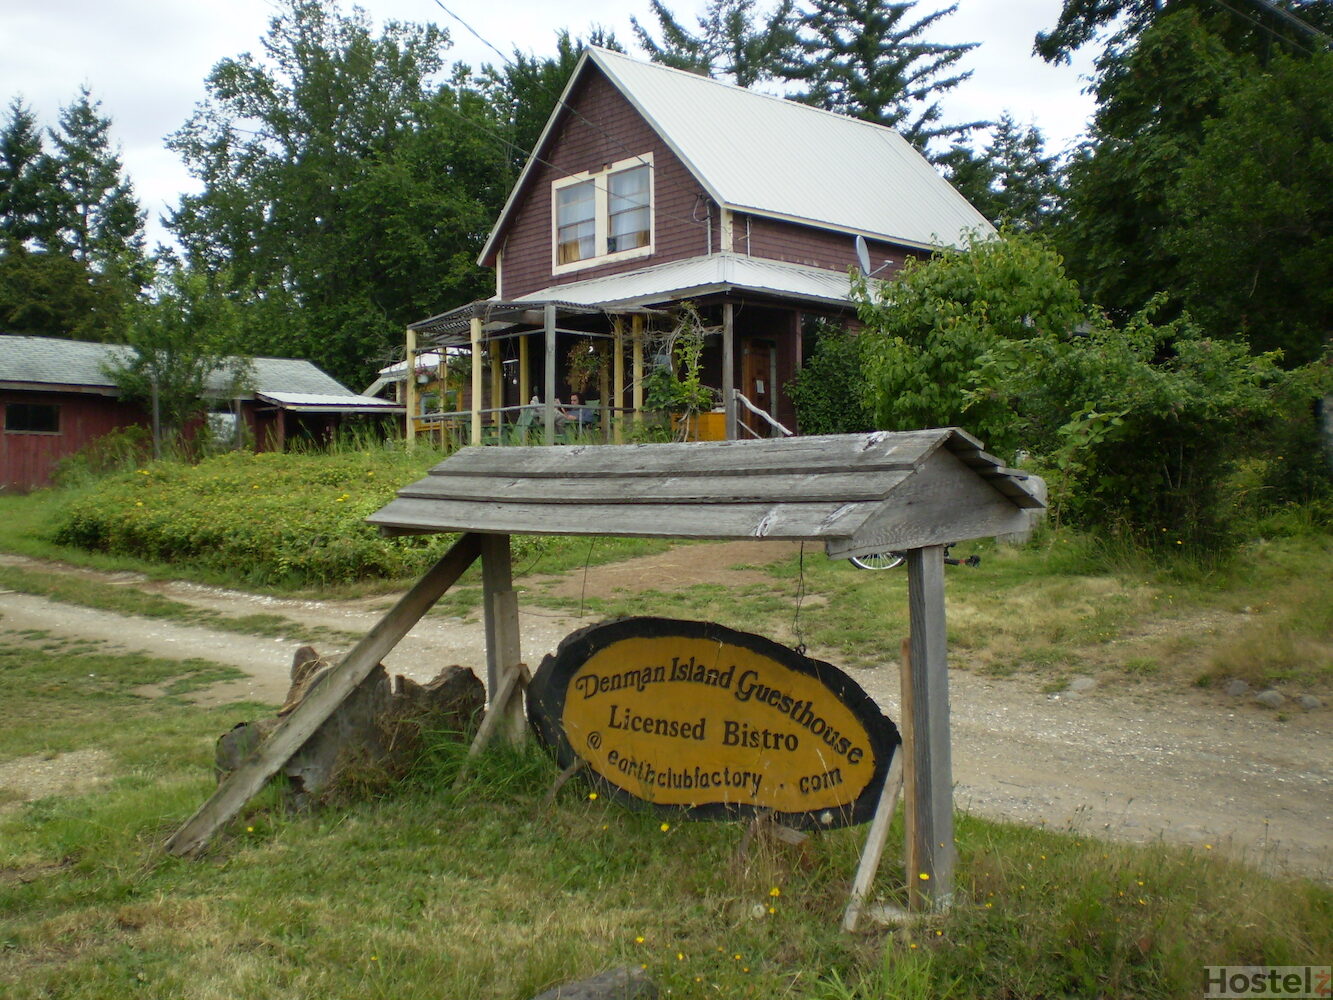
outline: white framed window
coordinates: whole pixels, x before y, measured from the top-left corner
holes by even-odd
[[[552,185],[553,211],[553,272],[557,274],[615,261],[651,255],[654,229],[652,153],[614,163],[599,171],[590,171],[557,180]]]

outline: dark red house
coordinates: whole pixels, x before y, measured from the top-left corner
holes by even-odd
[[[130,350],[122,346],[39,337],[0,335],[0,489],[27,491],[48,484],[56,463],[111,431],[131,425],[148,426],[151,419],[142,407],[124,402],[104,367]],[[237,394],[219,378],[211,390],[217,404],[244,420],[258,449],[282,449],[289,439],[300,436],[323,439],[348,415],[403,414],[402,406],[354,393],[306,360],[255,357],[251,362],[246,387]]]
[[[850,318],[848,270],[856,264],[855,237],[866,240],[873,268],[887,278],[907,257],[963,244],[969,232],[992,233],[992,228],[909,143],[889,129],[591,47],[583,55],[478,259],[496,271],[496,295],[412,325],[408,352],[418,346],[471,347],[474,359],[471,390],[473,432],[536,395],[544,404],[569,392],[564,363],[570,334],[606,339],[612,374],[602,394],[618,410],[638,411],[646,360],[639,352],[644,331],[671,322],[682,302],[693,302],[710,329],[704,360],[705,379],[718,390],[726,412],[727,436],[770,434],[772,424],[753,415],[758,409],[791,428],[795,413],[784,387],[801,365],[804,332],[819,317]]]

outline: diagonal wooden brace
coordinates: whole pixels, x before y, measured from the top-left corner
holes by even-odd
[[[165,844],[169,854],[191,856],[201,851],[216,832],[239,813],[245,805],[337,709],[429,609],[482,553],[481,535],[466,532],[455,544],[342,659],[329,675],[217,789],[201,807]]]

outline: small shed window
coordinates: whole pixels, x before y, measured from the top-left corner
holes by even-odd
[[[59,433],[59,406],[52,404],[10,403],[5,406],[5,432]]]

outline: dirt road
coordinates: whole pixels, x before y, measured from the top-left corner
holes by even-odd
[[[994,679],[954,670],[950,679],[956,801],[960,808],[983,815],[1137,841],[1162,839],[1230,853],[1273,871],[1288,870],[1333,881],[1333,748],[1328,707],[1278,720],[1274,712],[1224,695],[1141,683],[1128,687],[1105,682],[1081,693],[1042,694],[1037,679]],[[0,629],[103,640],[109,647],[180,659],[197,657],[236,666],[248,674],[247,680],[214,687],[204,697],[213,704],[248,699],[278,704],[284,695],[292,650],[306,639],[301,634],[267,639],[100,612],[6,591],[0,594]],[[380,619],[391,598],[327,601],[276,599],[179,583],[154,582],[132,575],[63,569],[234,616],[273,613],[306,627],[322,626],[361,635]],[[607,594],[648,581],[658,589],[683,581],[747,582],[758,574],[726,568],[786,553],[779,543],[728,543],[675,550],[578,574],[573,593]],[[484,674],[484,646],[479,623],[433,615],[423,620],[385,661],[390,672],[425,680],[447,664],[465,664]],[[530,608],[521,615],[523,657],[533,666],[567,634],[590,621]],[[896,718],[898,712],[896,667],[854,671],[855,678]],[[330,657],[344,651],[324,642],[319,650]],[[813,648],[810,654],[836,661],[836,656]]]

